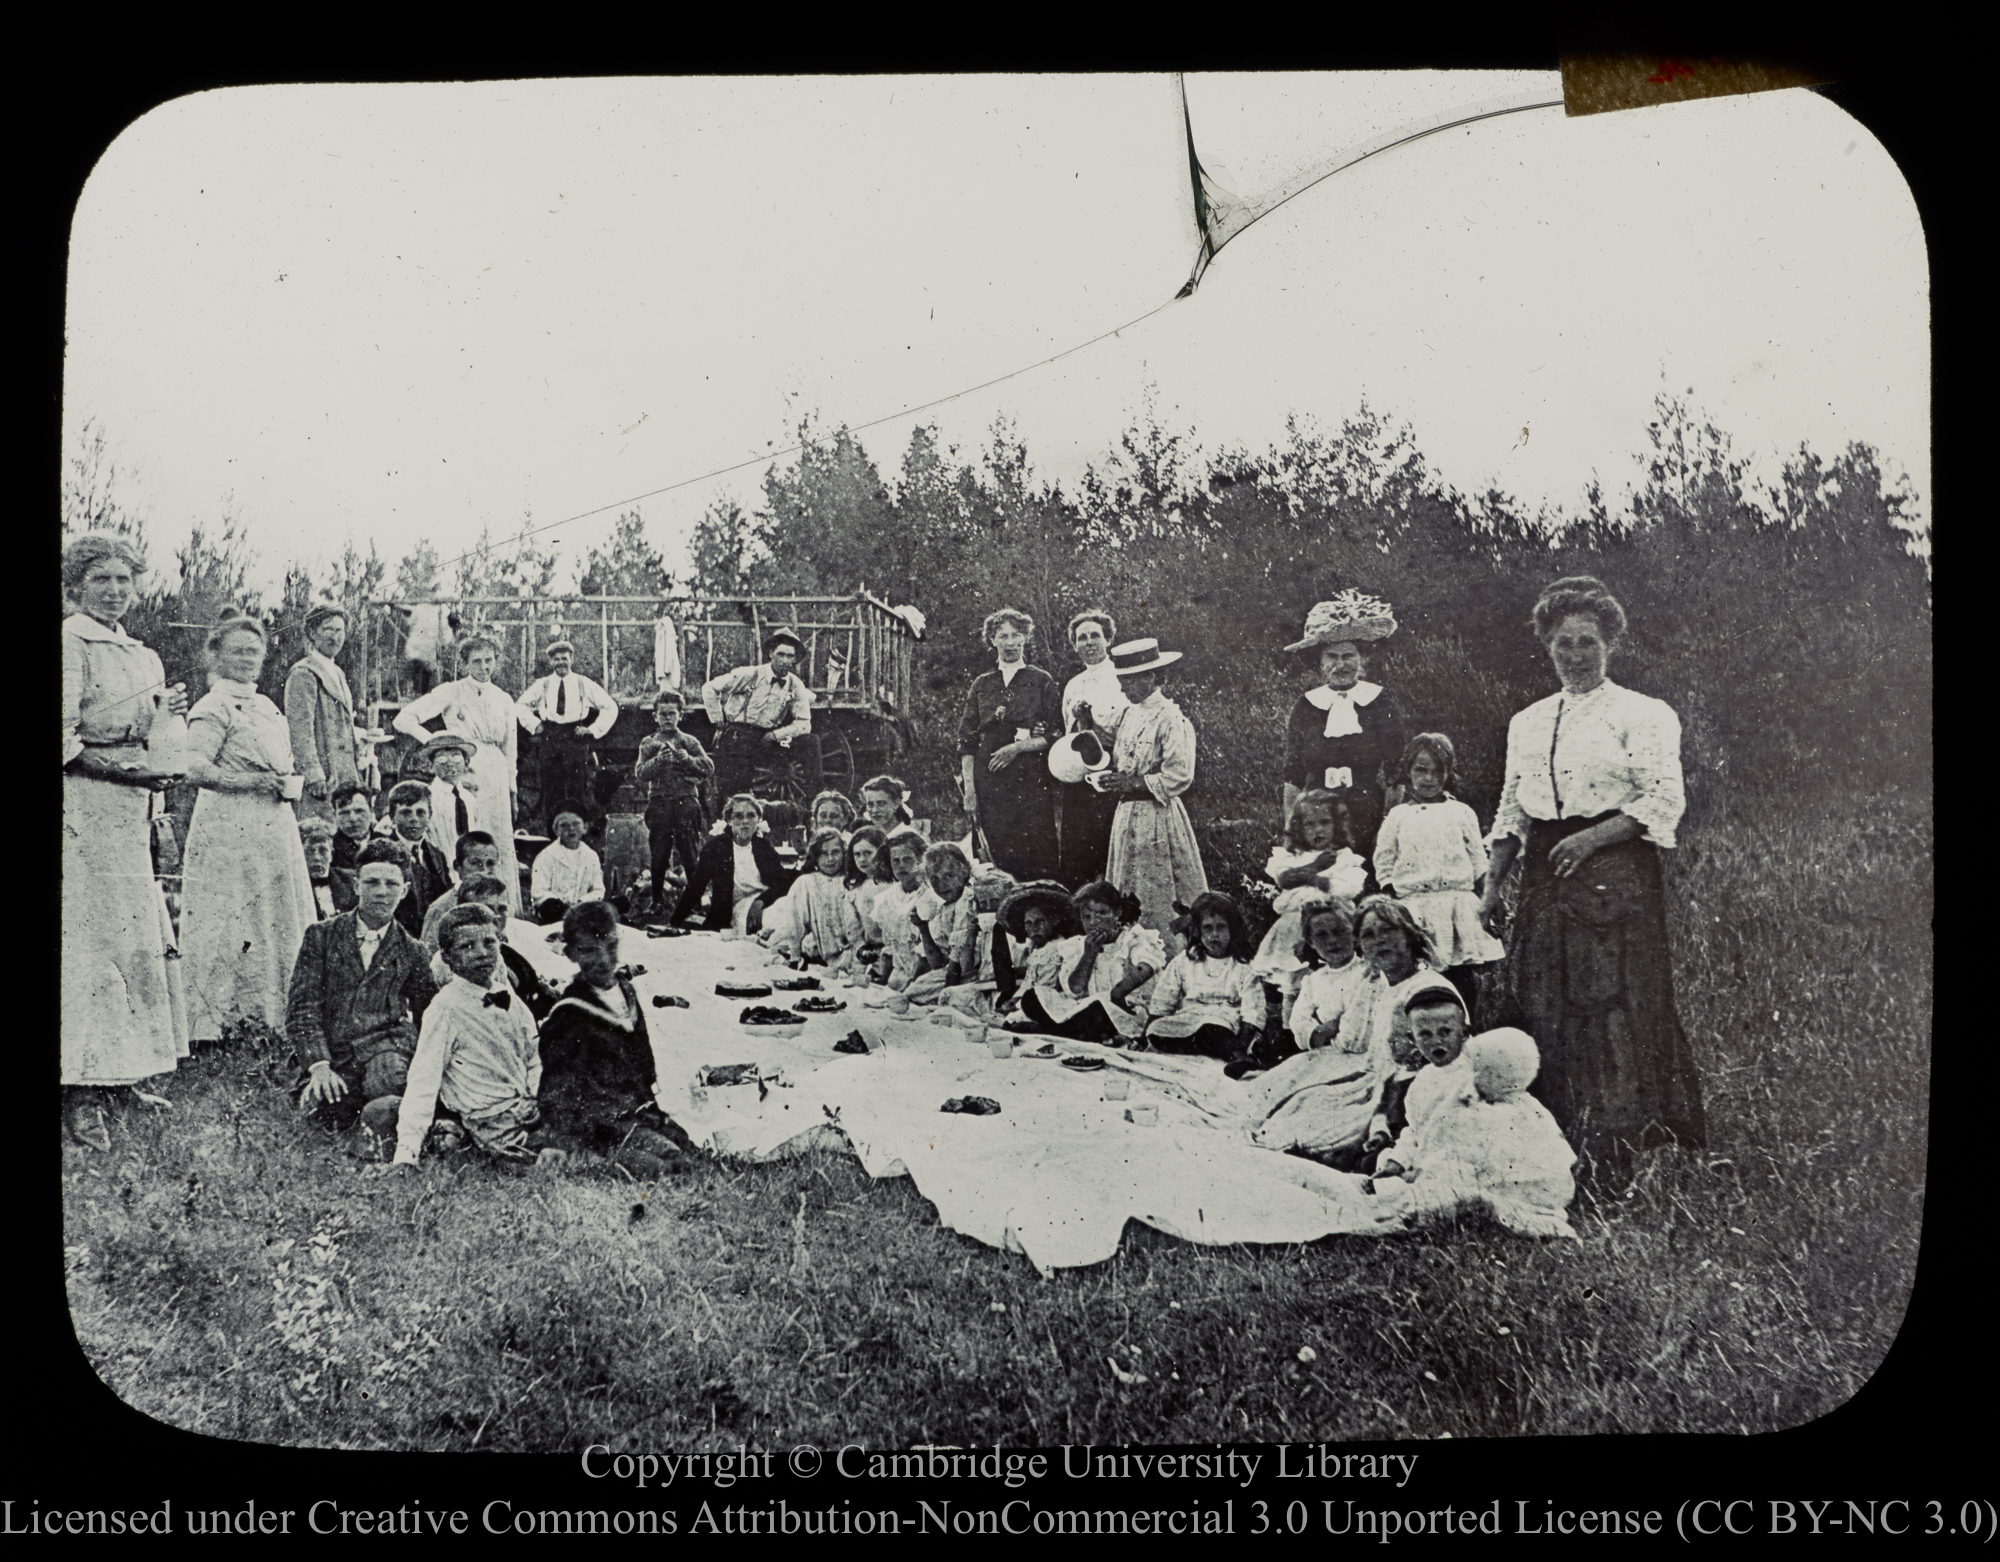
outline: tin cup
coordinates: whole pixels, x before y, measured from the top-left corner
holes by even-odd
[[[998,1027],[987,1029],[986,1038],[991,1056],[996,1059],[1007,1059],[1012,1057],[1014,1038],[1012,1034]]]
[[[282,799],[288,801],[297,801],[302,798],[305,784],[303,775],[289,774],[281,777]]]

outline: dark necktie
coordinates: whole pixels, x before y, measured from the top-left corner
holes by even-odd
[[[555,713],[558,718],[566,714],[566,679],[559,676],[557,680],[557,695],[555,707]]]
[[[455,839],[467,833],[470,828],[468,809],[463,794],[454,786],[456,829]]]
[[[503,1011],[509,1010],[511,1005],[510,995],[506,990],[488,992],[483,999],[483,1007],[497,1008]]]

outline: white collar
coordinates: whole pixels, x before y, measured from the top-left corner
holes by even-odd
[[[65,628],[84,639],[101,641],[122,642],[133,639],[123,630],[122,623],[107,626],[87,613],[79,612],[65,620]]]
[[[1382,692],[1382,687],[1361,679],[1348,691],[1335,691],[1323,683],[1306,692],[1304,698],[1318,709],[1329,710],[1337,701],[1357,707],[1365,707],[1373,702]]]
[[[1003,687],[1010,687],[1014,677],[1024,670],[1027,664],[1023,661],[1010,664],[996,662],[996,668],[1003,680]]]

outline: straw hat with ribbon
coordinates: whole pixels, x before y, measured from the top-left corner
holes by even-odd
[[[1180,660],[1183,654],[1177,651],[1161,651],[1156,638],[1145,638],[1125,642],[1110,649],[1109,659],[1113,672],[1121,678],[1155,671]]]

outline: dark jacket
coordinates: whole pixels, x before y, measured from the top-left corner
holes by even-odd
[[[307,925],[291,978],[286,1013],[286,1033],[305,1069],[318,1060],[329,1062],[337,1071],[348,1072],[387,1049],[414,1055],[420,1018],[436,990],[429,971],[429,957],[423,946],[392,920],[385,929],[372,963],[363,969],[358,942],[356,912]]]
[[[335,916],[353,911],[358,907],[357,874],[354,870],[335,867],[330,870],[328,881],[331,888]],[[315,905],[317,905],[317,891],[315,885]],[[320,920],[332,920],[329,916]]]
[[[710,836],[701,850],[698,862],[671,920],[681,922],[697,908],[704,888],[712,889],[710,904],[703,926],[713,931],[730,928],[733,914],[734,842],[726,831],[721,836]],[[795,876],[784,868],[766,837],[754,837],[750,845],[760,878],[766,886],[766,902],[784,895]]]
[[[412,857],[413,871],[408,890],[396,910],[395,919],[412,938],[421,941],[424,918],[431,903],[452,888],[453,880],[445,856],[434,843],[428,840],[412,843],[397,837]]]
[[[541,1024],[539,1044],[543,1070],[538,1095],[544,1122],[551,1132],[597,1151],[613,1150],[635,1121],[657,1129],[664,1120],[654,1099],[655,1065],[643,1007],[630,982],[621,976],[618,985],[631,1014],[629,1027],[610,1013],[581,975],[565,989]]]
[[[520,996],[538,1025],[545,1020],[561,996],[557,989],[539,974],[526,958],[509,945],[502,944],[501,957],[515,990]]]

